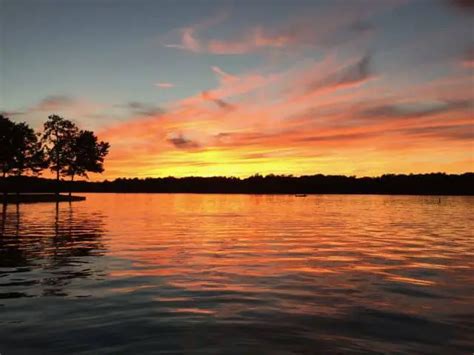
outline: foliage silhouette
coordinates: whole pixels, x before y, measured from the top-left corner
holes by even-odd
[[[49,168],[56,173],[56,193],[60,193],[60,176],[70,176],[72,182],[75,176],[82,176],[87,177],[87,172],[100,173],[104,170],[103,166],[104,158],[108,153],[110,146],[107,142],[99,141],[92,131],[79,130],[73,122],[56,115],[50,115],[44,125],[44,130],[41,136],[25,123],[15,123],[7,117],[0,115],[0,168],[3,179],[12,175],[19,177],[23,174],[37,175],[44,169]],[[15,184],[18,191],[22,190],[22,186]],[[8,192],[3,188],[4,193]]]
[[[109,143],[105,142],[98,142],[97,138],[92,131],[79,130],[74,123],[59,116],[55,115],[50,115],[44,126],[43,140],[46,144],[50,169],[56,173],[57,188],[56,192],[59,193],[59,182],[61,176],[70,176],[72,182],[75,176],[83,176],[87,177],[87,172],[94,172],[99,173],[103,172],[103,163],[110,147]]]
[[[72,159],[64,174],[71,176],[71,181],[73,181],[75,176],[83,176],[87,177],[87,172],[100,173],[104,171],[103,165],[104,159],[107,154],[110,147],[109,143],[103,141],[99,142],[93,132],[82,130],[74,137],[72,144]]]
[[[55,192],[59,193],[59,184],[60,176],[67,174],[67,170],[73,161],[73,145],[75,137],[78,133],[78,129],[74,123],[57,115],[50,115],[44,125],[44,130],[42,139],[46,146],[47,153],[50,170],[56,173],[56,180],[58,184],[58,190]]]
[[[31,127],[24,123],[16,123],[4,116],[0,114],[0,164],[2,172],[2,176],[13,175],[20,176],[25,173],[29,173],[35,175],[39,174],[47,165],[43,148],[38,136]]]
[[[12,168],[13,164],[13,154],[14,154],[12,142],[13,138],[13,134],[14,124],[10,119],[0,114],[0,165],[2,176],[5,177],[8,175]]]
[[[26,172],[30,172],[34,175],[39,174],[47,165],[43,148],[38,135],[25,123],[19,123],[14,125],[13,132],[12,143],[14,150],[13,158],[12,173],[19,176]]]

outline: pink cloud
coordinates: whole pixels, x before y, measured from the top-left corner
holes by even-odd
[[[180,30],[180,36],[179,43],[169,44],[165,44],[166,47],[180,49],[196,53],[209,53],[223,55],[244,54],[267,48],[283,48],[291,44],[302,40],[301,33],[291,31],[287,32],[283,31],[278,31],[271,33],[259,25],[242,36],[231,39],[222,40],[220,39],[212,39],[206,40],[199,36],[198,31],[198,27],[187,27]]]
[[[467,48],[465,52],[461,61],[462,65],[467,68],[471,68],[474,67],[474,46],[469,46],[471,47]],[[474,6],[471,7],[474,8]]]
[[[238,79],[237,77],[233,75],[226,72],[219,67],[217,66],[211,66],[212,71],[224,80],[231,81]]]
[[[345,43],[360,38],[364,38],[374,30],[369,19],[374,13],[386,10],[401,4],[401,1],[391,1],[387,0],[383,2],[370,2],[366,4],[354,2],[344,2],[331,6],[324,6],[315,14],[306,14],[292,18],[285,24],[271,28],[264,27],[258,24],[252,26],[247,30],[226,38],[205,38],[202,32],[223,22],[227,17],[228,13],[224,16],[217,16],[215,19],[211,18],[200,23],[185,27],[179,30],[179,43],[165,44],[167,47],[180,49],[196,53],[209,53],[221,55],[241,55],[265,49],[281,49],[293,46],[302,46],[327,48]]]
[[[165,88],[163,89],[172,88],[175,86],[173,83],[165,82],[157,82],[159,83],[155,83],[154,85],[159,88]]]
[[[273,35],[265,32],[262,27],[256,27],[247,35],[242,38],[233,40],[212,40],[207,43],[207,51],[214,54],[243,54],[255,51],[264,48],[281,48],[287,46],[297,37],[289,33],[281,33]]]
[[[181,43],[179,44],[167,44],[164,46],[171,48],[176,48],[181,49],[188,50],[192,52],[196,52],[196,53],[201,51],[201,47],[200,40],[196,38],[195,39],[195,34],[196,30],[192,27],[188,27],[181,30]]]
[[[52,95],[43,99],[35,106],[30,109],[32,111],[52,111],[71,107],[77,105],[78,101],[69,96],[63,95]]]
[[[473,68],[474,66],[474,60],[464,60],[463,62],[462,60],[462,65],[465,67],[469,68]]]
[[[179,37],[180,43],[168,44],[163,44],[169,48],[175,48],[185,50],[192,52],[197,53],[204,51],[203,45],[197,35],[199,31],[203,31],[224,21],[229,16],[229,12],[225,10],[222,10],[213,16],[205,19],[201,22],[179,29]]]

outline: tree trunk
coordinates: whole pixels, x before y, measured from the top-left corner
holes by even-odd
[[[55,131],[56,137],[55,147],[56,153],[56,167],[57,171],[56,172],[57,190],[56,194],[58,197],[59,199],[60,187],[60,169],[59,144],[58,132],[56,128],[56,133]]]
[[[2,237],[5,235],[5,231],[6,217],[7,207],[6,200],[5,200],[2,207],[2,217],[1,222],[0,237]]]
[[[20,186],[19,182],[16,183],[18,184],[17,187],[16,192],[18,202],[19,200],[19,195],[20,193],[18,189],[19,189],[19,184]],[[18,178],[21,176],[21,172],[20,171],[17,175],[17,179]]]
[[[16,237],[20,236],[19,235],[20,225],[20,208],[19,203],[17,200],[16,209]]]
[[[71,177],[71,184],[69,190],[69,197],[71,197],[71,195],[72,191],[71,191],[73,187],[72,183],[73,183],[74,178],[74,174],[72,174]]]
[[[56,195],[59,196],[60,190],[60,179],[59,168],[57,168],[56,177]]]
[[[6,204],[7,198],[7,191],[6,180],[5,182],[6,178],[6,172],[4,169],[3,174],[3,189],[4,187],[3,196],[3,203]]]

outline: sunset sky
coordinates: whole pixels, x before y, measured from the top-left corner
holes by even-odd
[[[49,114],[56,113],[74,121],[82,128],[93,130],[111,145],[105,173],[92,179],[124,177],[210,175],[245,176],[268,173],[301,175],[318,173],[369,176],[391,173],[445,172],[454,173],[473,171],[474,127],[474,1],[463,0],[309,1],[298,0],[180,1],[111,0],[0,0],[0,110],[16,121],[25,121],[38,130]]]

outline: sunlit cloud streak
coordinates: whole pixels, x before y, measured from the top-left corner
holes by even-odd
[[[172,88],[176,86],[172,83],[166,82],[157,82],[159,83],[155,83],[154,85],[159,88],[166,89]]]
[[[341,68],[336,71],[331,73],[325,77],[309,83],[306,88],[306,92],[313,92],[325,89],[334,89],[356,85],[360,84],[374,77],[374,75],[370,66],[371,58],[370,54],[365,56],[357,60],[356,62]]]
[[[428,126],[424,127],[403,129],[402,133],[408,135],[426,138],[437,138],[447,140],[465,140],[472,143],[472,141],[474,138],[474,124],[470,123],[472,124],[454,125]]]
[[[402,104],[383,105],[370,108],[360,113],[360,117],[379,120],[397,118],[414,118],[414,119],[422,117],[430,116],[442,113],[454,112],[460,110],[474,109],[474,106],[471,100],[456,100],[458,101],[436,102],[421,102]]]
[[[217,66],[211,66],[212,71],[216,74],[220,76],[223,80],[232,81],[236,79],[238,79],[239,78],[235,76],[224,71],[224,70]]]
[[[385,1],[376,3],[367,1],[366,6],[356,6],[363,4],[340,3],[330,7],[325,7],[317,13],[311,15],[307,14],[294,20],[288,20],[288,23],[273,27],[257,24],[229,38],[209,38],[202,35],[203,31],[221,24],[228,16],[217,16],[216,20],[207,21],[179,29],[178,34],[179,39],[178,43],[164,43],[166,47],[184,50],[195,53],[209,53],[219,55],[241,55],[267,49],[279,49],[283,50],[293,47],[330,47],[342,44],[372,34],[375,28],[368,19],[378,11],[386,10],[404,2]]]
[[[256,27],[243,37],[239,39],[229,40],[226,41],[222,40],[211,40],[207,43],[206,50],[214,54],[243,54],[252,52],[262,48],[282,48],[297,40],[296,32],[295,34],[289,32],[285,33],[280,33],[274,34],[266,33],[264,29],[260,27]]]
[[[236,107],[235,106],[227,102],[222,99],[213,97],[211,93],[207,91],[203,91],[202,93],[202,97],[206,100],[212,101],[213,102],[219,107],[222,109],[227,110],[232,110]]]

